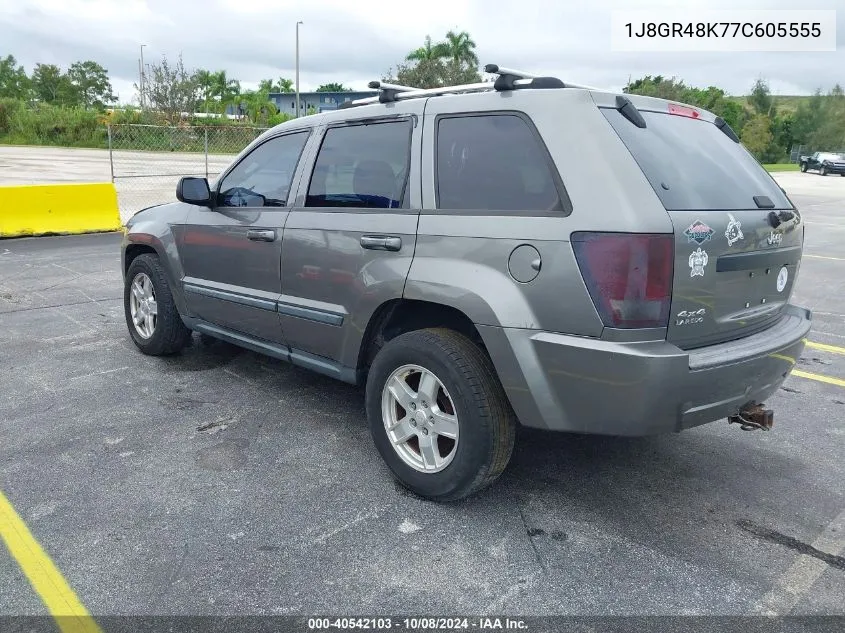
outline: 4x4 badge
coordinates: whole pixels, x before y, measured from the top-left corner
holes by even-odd
[[[702,308],[694,311],[682,311],[678,313],[676,323],[677,326],[696,324],[702,323],[706,314],[706,308]]]
[[[745,238],[741,229],[741,224],[732,214],[728,214],[730,220],[727,226],[725,233],[729,246],[731,246],[738,241]]]
[[[700,245],[707,241],[709,241],[714,232],[712,228],[697,219],[693,224],[688,227],[684,232],[688,239],[689,244],[690,243],[694,242]]]

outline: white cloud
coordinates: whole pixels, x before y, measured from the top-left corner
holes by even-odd
[[[742,95],[759,75],[767,78],[776,94],[807,94],[842,80],[839,71],[845,64],[842,47],[834,53],[709,53],[615,53],[610,51],[610,22],[612,9],[688,8],[693,18],[695,8],[802,8],[787,0],[649,0],[525,0],[507,3],[502,0],[428,0],[423,4],[398,0],[312,0],[307,3],[285,0],[0,0],[0,55],[13,54],[30,70],[38,62],[67,66],[79,59],[94,59],[108,68],[115,88],[124,102],[133,98],[141,43],[148,61],[182,54],[187,67],[224,70],[249,88],[265,77],[294,77],[295,23],[301,19],[301,89],[313,89],[323,82],[337,81],[360,89],[398,63],[408,51],[420,45],[427,33],[437,40],[449,29],[470,31],[482,63],[494,63],[557,76],[571,81],[618,89],[630,78],[650,74],[681,77],[689,84],[699,86],[716,85]],[[840,31],[845,33],[845,0],[815,0],[813,9],[837,8]]]

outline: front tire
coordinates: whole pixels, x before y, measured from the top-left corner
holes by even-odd
[[[822,176],[826,176],[828,173],[828,171],[826,167],[824,166],[822,166],[820,170],[820,175]]]
[[[157,356],[174,354],[184,348],[190,339],[191,332],[183,323],[174,302],[165,271],[157,255],[149,254],[141,254],[132,261],[126,275],[124,293],[124,305],[126,322],[131,337],[136,346],[145,354]]]
[[[491,484],[505,469],[512,453],[516,425],[513,412],[489,358],[483,350],[466,337],[452,330],[438,328],[408,332],[389,341],[378,353],[369,371],[366,389],[366,408],[372,436],[379,453],[400,483],[420,496],[437,501],[451,501],[466,497]]]
[[[802,173],[806,173],[807,171],[807,165],[806,163],[802,163],[800,166],[800,170]]]

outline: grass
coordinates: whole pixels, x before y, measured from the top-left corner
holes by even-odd
[[[765,164],[763,165],[766,170],[770,172],[778,172],[795,171],[799,171],[799,165],[794,163],[788,163],[784,164],[783,163],[779,164]]]
[[[779,113],[795,112],[801,104],[806,104],[810,102],[811,97],[802,95],[773,95],[774,104]],[[747,101],[747,96],[733,96],[728,98],[747,108],[750,108]]]

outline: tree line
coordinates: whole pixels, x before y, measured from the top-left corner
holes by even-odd
[[[116,100],[106,69],[94,61],[77,61],[64,70],[53,64],[36,64],[31,74],[27,74],[23,66],[19,64],[12,54],[0,58],[0,97],[25,101],[34,101],[65,106],[101,109]]]
[[[708,110],[723,118],[739,136],[743,144],[763,163],[787,162],[793,146],[804,146],[806,151],[845,150],[845,94],[838,84],[825,94],[818,89],[813,96],[801,100],[796,109],[788,109],[779,104],[777,97],[772,95],[767,82],[761,78],[756,80],[747,96],[739,98],[730,96],[723,90],[713,86],[703,89],[688,86],[680,79],[649,75],[628,83],[624,89],[626,93],[645,95],[677,101]]]
[[[229,109],[243,115],[254,123],[268,123],[271,116],[278,112],[269,98],[270,93],[294,93],[294,81],[284,77],[260,80],[257,89],[247,90],[242,88],[241,81],[230,77],[225,70],[186,69],[181,56],[173,64],[164,55],[159,62],[146,64],[143,82],[133,84],[139,96],[138,103],[164,115],[169,122],[173,122],[186,112],[197,112],[221,114]],[[102,111],[118,102],[105,67],[91,60],[74,62],[65,70],[54,64],[36,64],[29,75],[12,54],[0,58],[0,99],[16,100],[32,106],[46,105]],[[317,92],[343,92],[351,90],[337,81],[319,86]]]
[[[763,163],[788,161],[790,149],[799,144],[810,150],[845,150],[845,95],[839,85],[824,93],[820,90],[794,108],[784,107],[762,78],[754,82],[748,96],[736,97],[717,87],[699,88],[687,85],[681,79],[647,75],[627,83],[623,92],[658,97],[707,109],[724,118],[739,136],[746,147]],[[122,111],[119,120],[128,122],[173,123],[184,121],[184,113],[221,114],[232,110],[254,125],[274,125],[288,119],[289,115],[280,113],[268,96],[272,93],[294,93],[294,81],[285,77],[262,79],[256,89],[244,89],[238,79],[229,76],[225,70],[187,69],[180,55],[173,63],[164,55],[158,62],[146,64],[143,85],[135,84],[143,110]],[[33,121],[41,117],[40,125],[49,127],[50,119],[92,121],[88,115],[71,116],[66,109],[101,112],[117,102],[106,68],[91,60],[74,62],[66,70],[51,64],[36,64],[30,74],[11,55],[0,57],[0,141],[7,135],[10,121],[16,117]],[[475,42],[468,32],[449,30],[440,41],[426,36],[421,46],[413,49],[383,76],[384,81],[423,88],[482,82]],[[333,82],[319,86],[317,92],[341,92],[351,90],[341,83]]]

